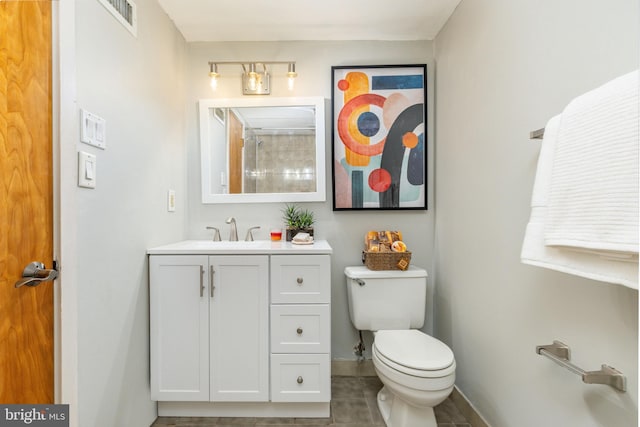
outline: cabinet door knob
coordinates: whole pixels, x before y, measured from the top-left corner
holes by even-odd
[[[303,282],[303,278],[302,277],[298,277],[296,281],[300,286]]]
[[[298,335],[302,335],[303,331],[304,330],[300,327],[298,327],[296,331]]]
[[[298,376],[297,381],[298,384],[302,384],[303,383],[303,379],[302,376]]]

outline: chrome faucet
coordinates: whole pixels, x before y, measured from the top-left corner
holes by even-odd
[[[218,228],[209,226],[207,226],[206,229],[215,231],[214,232],[213,235],[213,241],[221,241],[220,233]]]
[[[237,229],[236,222],[235,218],[231,217],[230,217],[226,220],[226,224],[230,224],[230,235],[229,240],[232,241],[238,241]]]
[[[245,241],[254,241],[254,238],[252,232],[254,230],[260,229],[260,226],[256,226],[248,229],[245,239]]]

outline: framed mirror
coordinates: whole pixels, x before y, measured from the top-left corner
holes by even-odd
[[[199,101],[202,199],[202,203],[239,203],[325,201],[325,105],[323,97],[294,97],[290,98],[247,98],[207,99]]]

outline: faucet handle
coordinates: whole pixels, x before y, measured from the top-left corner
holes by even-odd
[[[221,237],[220,234],[219,229],[215,227],[207,226],[206,229],[210,230],[214,230],[213,239],[213,241],[221,241]]]
[[[248,229],[245,239],[245,241],[254,241],[252,230],[259,229],[260,229],[260,226],[255,226]]]

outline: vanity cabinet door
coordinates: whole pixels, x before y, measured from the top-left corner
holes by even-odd
[[[222,255],[209,257],[211,283],[210,294],[210,309],[211,401],[239,402],[244,401],[269,401],[269,300],[269,255]]]
[[[151,379],[151,399],[162,401],[209,401],[209,361],[208,330],[209,312],[207,256],[183,256],[153,255],[149,257],[150,273],[150,357]]]

